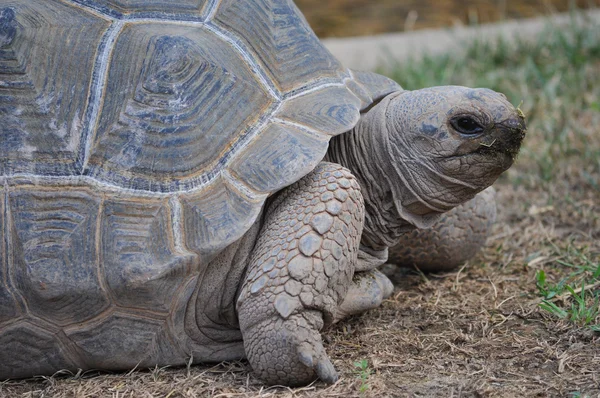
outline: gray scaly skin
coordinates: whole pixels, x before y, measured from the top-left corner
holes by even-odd
[[[390,247],[388,262],[403,267],[416,267],[423,271],[431,272],[440,271],[451,271],[470,259],[483,247],[496,219],[496,192],[493,187],[489,187],[467,202],[443,214],[441,218],[429,229],[416,229],[401,236],[399,240],[394,247]]]
[[[337,379],[337,374],[322,346],[319,330],[348,315],[361,312],[377,306],[391,293],[391,283],[374,268],[387,260],[387,249],[395,245],[407,231],[434,225],[443,213],[471,199],[494,182],[514,161],[525,132],[524,119],[503,95],[486,89],[471,89],[460,87],[438,87],[416,91],[394,92],[367,111],[353,130],[332,140],[326,159],[316,170],[285,190],[268,206],[265,221],[252,255],[237,307],[247,357],[258,375],[269,383],[300,385],[318,378],[331,383]]]

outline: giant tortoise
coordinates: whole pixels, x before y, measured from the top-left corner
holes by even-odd
[[[322,345],[320,330],[346,316],[375,307],[392,292],[391,282],[376,268],[386,261],[387,251],[406,231],[430,226],[446,211],[474,198],[512,164],[524,134],[524,120],[503,95],[484,88],[438,87],[408,92],[384,76],[345,69],[321,44],[291,0],[0,0],[0,347],[0,379],[49,374],[61,369],[123,369],[247,358],[258,376],[268,383],[303,384],[318,378],[331,383],[338,377]]]

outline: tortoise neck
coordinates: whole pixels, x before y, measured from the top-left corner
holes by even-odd
[[[368,116],[371,111],[364,115],[354,129],[344,134],[335,137],[331,140],[325,160],[339,164],[349,169],[359,182],[365,205],[365,221],[361,241],[362,245],[374,250],[383,250],[394,245],[402,234],[415,228],[412,224],[404,219],[399,212],[393,196],[390,181],[394,180],[393,176],[386,176],[387,169],[381,165],[382,154],[373,134],[371,123],[377,122]]]
[[[395,108],[404,104],[406,92],[396,92],[387,96],[366,112],[352,130],[332,139],[326,160],[338,163],[347,168],[354,174],[361,186],[366,210],[364,227],[361,244],[379,251],[395,245],[403,233],[416,229],[431,227],[441,216],[443,210],[431,206],[419,193],[428,176],[437,174],[430,171],[425,159],[413,156],[407,137],[411,137],[411,132],[402,130],[410,127],[409,119]]]

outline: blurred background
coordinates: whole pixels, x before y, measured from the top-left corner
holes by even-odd
[[[344,37],[368,35],[428,28],[436,28],[486,23],[518,18],[525,18],[552,14],[567,11],[573,7],[584,8],[600,7],[600,0],[523,0],[519,1],[503,0],[402,0],[296,0],[295,2],[302,11],[319,37]]]

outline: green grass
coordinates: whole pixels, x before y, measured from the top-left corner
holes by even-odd
[[[354,363],[355,370],[357,377],[360,381],[359,392],[362,394],[366,393],[370,388],[368,381],[372,371],[370,367],[367,359],[363,359]]]
[[[539,304],[540,308],[558,318],[568,320],[579,326],[588,327],[595,331],[600,332],[600,324],[596,320],[600,314],[600,289],[600,262],[592,260],[587,252],[587,248],[577,248],[570,244],[566,248],[562,249],[555,246],[555,254],[561,258],[556,260],[557,265],[563,267],[562,277],[557,283],[547,281],[547,276],[545,270],[538,270],[536,274],[536,284],[539,294],[543,301]]]

